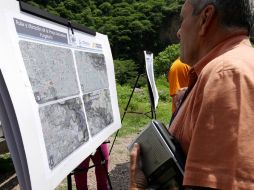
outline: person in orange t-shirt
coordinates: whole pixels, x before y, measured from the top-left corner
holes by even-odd
[[[188,75],[189,69],[190,67],[186,64],[181,62],[179,58],[172,63],[172,64],[168,73],[169,91],[169,93],[172,98],[172,113],[174,113],[179,102],[179,97],[177,94],[179,90],[188,86],[189,77]]]

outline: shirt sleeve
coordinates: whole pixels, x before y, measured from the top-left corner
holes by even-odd
[[[207,187],[222,189],[233,189],[234,179],[237,174],[236,168],[241,168],[245,160],[241,158],[241,152],[248,148],[248,144],[243,139],[249,135],[246,132],[242,127],[247,128],[252,126],[252,124],[244,118],[247,113],[246,111],[250,106],[243,95],[244,89],[247,88],[246,84],[237,72],[233,70],[227,70],[217,74],[213,81],[208,81],[203,90],[203,97],[199,97],[201,104],[197,119],[194,126],[186,162],[184,180],[184,185]],[[247,173],[243,169],[241,172]],[[247,171],[249,169],[245,166],[244,166]],[[250,150],[250,154],[254,154]]]

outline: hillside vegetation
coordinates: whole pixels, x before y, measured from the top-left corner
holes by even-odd
[[[101,33],[108,35],[114,59],[130,59],[139,64],[142,64],[143,50],[149,50],[155,53],[156,55],[168,45],[168,41],[164,41],[160,39],[160,34],[161,30],[167,23],[169,18],[174,15],[178,16],[182,4],[182,0],[22,0],[24,1],[48,11],[54,14],[84,25]]]

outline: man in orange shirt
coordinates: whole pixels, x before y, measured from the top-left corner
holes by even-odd
[[[249,190],[254,189],[254,126],[254,100],[253,96],[254,92],[254,50],[251,46],[249,39],[249,35],[253,20],[253,15],[250,0],[186,0],[181,11],[181,17],[182,23],[177,35],[180,37],[181,53],[180,60],[187,63],[192,67],[189,73],[189,86],[185,98],[171,124],[170,131],[179,142],[186,156],[186,161],[183,184],[186,189],[212,189],[235,190]],[[138,158],[140,147],[136,145],[131,154],[131,178],[130,189],[144,189],[146,184],[141,171],[138,167]]]
[[[181,62],[179,58],[172,63],[172,64],[168,73],[169,90],[170,95],[172,98],[172,113],[174,113],[177,106],[179,102],[179,97],[177,94],[179,90],[183,88],[188,86],[188,82],[189,78],[188,77],[189,67],[188,65]]]

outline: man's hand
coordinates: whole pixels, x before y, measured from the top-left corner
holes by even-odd
[[[187,89],[187,87],[185,87],[180,89],[179,89],[173,98],[173,101],[176,107],[177,108],[180,104],[182,100],[184,94]]]
[[[142,190],[147,188],[147,181],[145,176],[143,172],[139,167],[140,151],[140,145],[136,143],[135,143],[133,148],[131,152],[130,159],[130,190]]]

